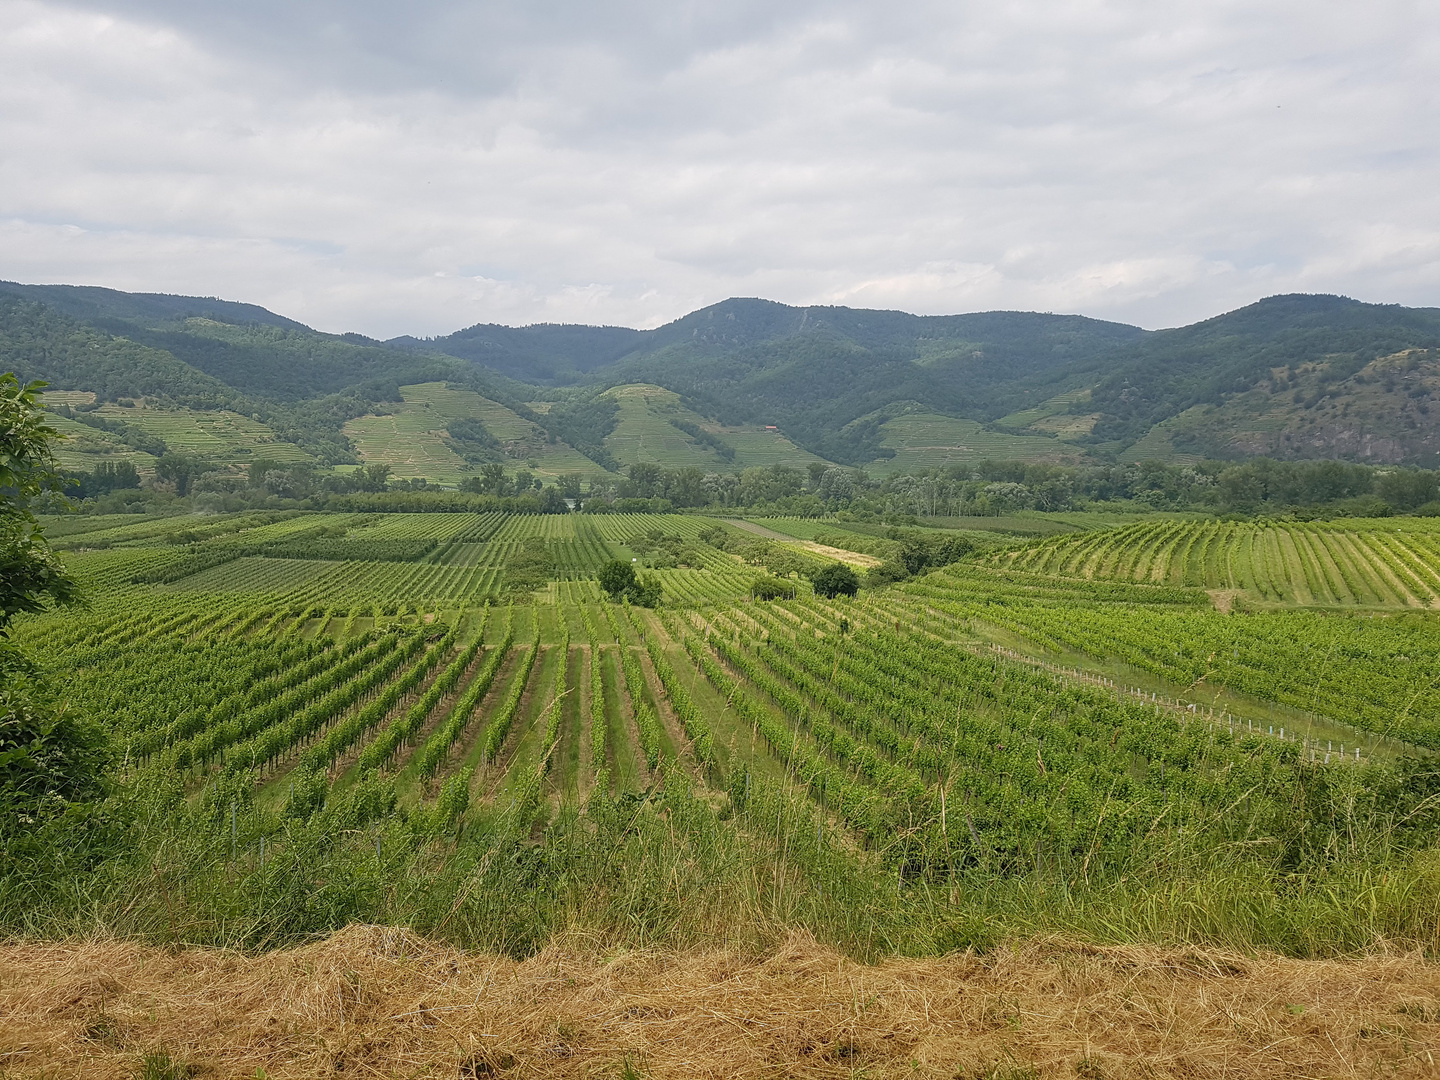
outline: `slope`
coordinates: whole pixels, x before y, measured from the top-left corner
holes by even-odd
[[[151,405],[232,411],[250,417],[329,464],[356,460],[341,426],[402,398],[399,387],[441,382],[477,393],[543,433],[546,446],[572,446],[594,465],[611,470],[641,459],[721,469],[811,457],[890,470],[965,462],[977,455],[1049,460],[1272,456],[1434,465],[1440,458],[1440,441],[1429,400],[1440,387],[1440,309],[1368,304],[1336,296],[1281,295],[1188,327],[1154,332],[1077,316],[1008,312],[931,316],[827,306],[796,307],[757,299],[728,299],[652,330],[548,324],[515,328],[481,324],[442,338],[377,341],[353,334],[323,334],[256,306],[204,298],[0,283],[0,365],[67,390],[93,390],[102,401],[146,397]],[[680,418],[623,414],[614,387],[663,387]],[[485,438],[464,453],[485,458]]]
[[[620,464],[651,463],[670,468],[697,467],[709,472],[723,472],[754,466],[784,465],[799,467],[822,459],[800,448],[778,430],[769,430],[759,425],[726,426],[713,422],[685,407],[678,395],[657,385],[629,384],[608,389],[603,397],[618,404],[615,427],[605,439],[604,446]]]
[[[343,429],[363,462],[389,465],[397,479],[423,478],[439,484],[456,484],[479,471],[477,466],[486,461],[505,462],[508,472],[524,466],[550,482],[562,474],[593,475],[604,470],[563,442],[549,438],[545,429],[501,404],[470,390],[433,382],[400,387],[401,405],[389,406],[384,413],[370,414],[349,420]],[[480,425],[456,430],[488,433],[490,452],[472,456],[468,451],[479,443],[477,439],[459,440],[448,430],[461,420]]]
[[[1339,296],[1280,295],[1194,325],[1156,333],[1112,356],[1083,410],[1095,414],[1093,440],[1124,445],[1135,442],[1156,425],[1198,406],[1222,407],[1235,402],[1220,424],[1270,412],[1268,397],[1289,396],[1293,405],[1310,401],[1309,408],[1328,397],[1337,409],[1373,376],[1386,383],[1384,369],[1371,367],[1381,358],[1440,348],[1440,309],[1367,304]],[[1390,439],[1378,460],[1413,460],[1421,450],[1409,433],[1422,425],[1410,408],[1394,415],[1385,407],[1371,407],[1367,415],[1380,427],[1370,433]],[[1359,453],[1363,446],[1336,431],[1311,440],[1290,440],[1290,453],[1312,457]],[[1225,448],[1226,436],[1196,431],[1189,441],[1212,452]],[[1258,443],[1240,441],[1231,452],[1253,452]],[[1278,430],[1289,423],[1262,422],[1256,430]],[[1284,439],[1265,445],[1271,452],[1286,449]],[[1242,403],[1235,400],[1256,391],[1262,396]],[[1364,380],[1354,378],[1370,369]]]

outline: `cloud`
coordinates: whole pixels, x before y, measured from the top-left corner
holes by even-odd
[[[1329,291],[1412,304],[1440,304],[1440,204],[1434,199],[1440,18],[1414,4],[1306,5],[1297,2],[916,4],[458,3],[227,3],[127,0],[64,4],[0,0],[0,277],[218,295],[257,302],[326,329],[433,335],[478,321],[578,321],[653,325],[732,294],[945,312],[1001,307],[1075,311],[1156,326],[1191,321],[1281,290]]]

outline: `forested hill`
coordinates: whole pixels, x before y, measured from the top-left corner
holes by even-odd
[[[606,464],[620,464],[595,451],[614,428],[614,405],[596,396],[617,385],[657,385],[678,393],[692,413],[724,425],[774,425],[806,451],[839,463],[916,467],[965,461],[979,454],[1041,460],[1184,460],[1187,456],[1340,458],[1433,465],[1440,460],[1440,426],[1429,402],[1440,390],[1440,309],[1367,304],[1335,296],[1281,295],[1190,326],[1160,332],[1072,315],[1006,312],[935,316],[828,306],[794,307],[758,299],[729,299],[652,330],[554,324],[514,327],[481,324],[442,338],[378,341],[356,334],[324,334],[258,306],[208,298],[128,293],[89,287],[0,283],[0,364],[60,388],[94,391],[100,398],[147,397],[256,415],[328,461],[345,458],[344,422],[398,398],[400,386],[445,380],[478,391]]]
[[[1368,304],[1328,294],[1274,296],[1194,325],[1155,332],[1081,317],[1015,312],[923,317],[900,312],[828,307],[798,308],[761,300],[731,299],[650,331],[543,325],[518,330],[481,325],[444,338],[402,344],[447,352],[537,384],[651,382],[679,392],[695,407],[728,423],[775,423],[804,447],[839,462],[862,463],[902,450],[909,430],[892,422],[918,408],[1034,440],[1007,444],[1026,456],[1156,457],[1267,455],[1436,464],[1440,440],[1428,403],[1440,390],[1440,309]],[[929,422],[923,431],[946,442],[945,425]]]

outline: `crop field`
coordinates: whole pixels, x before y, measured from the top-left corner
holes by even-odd
[[[1010,569],[1091,579],[1158,583],[1242,592],[1256,600],[1308,606],[1373,606],[1427,608],[1440,598],[1440,529],[1426,519],[1277,523],[1165,521],[1141,523],[1080,538],[1056,538],[994,556],[993,565]]]
[[[1090,393],[1088,387],[1065,392],[1048,399],[1033,407],[1008,414],[995,422],[999,425],[1008,428],[1025,428],[1059,417],[1071,419],[1070,408],[1076,401],[1088,400]],[[1081,421],[1082,417],[1075,415],[1072,420]]]
[[[64,437],[55,450],[57,463],[64,468],[90,472],[100,461],[117,462],[128,459],[143,473],[153,472],[154,456],[121,443],[109,433],[86,426],[64,416],[52,415],[46,418],[50,426]]]
[[[751,602],[747,588],[761,571],[704,544],[687,566],[656,571],[665,592],[657,609],[607,602],[594,575],[647,534],[694,538],[714,521],[676,515],[286,514],[97,523],[64,539],[93,542],[64,553],[88,595],[85,609],[19,619],[15,639],[46,662],[66,698],[112,734],[116,788],[145,810],[141,864],[165,867],[166,892],[143,885],[149,870],[101,875],[112,928],[164,937],[183,908],[184,938],[263,946],[354,921],[402,921],[441,936],[524,953],[577,920],[619,940],[699,941],[799,924],[857,954],[946,951],[1015,930],[1250,942],[1300,952],[1345,949],[1376,937],[1427,941],[1439,925],[1409,861],[1426,790],[1397,778],[1440,745],[1440,639],[1426,611],[1328,615],[1299,608],[1227,617],[1183,581],[1113,581],[970,562],[852,599],[816,597],[802,580],[792,601]],[[508,587],[517,559],[542,553],[543,578]],[[1354,873],[1391,866],[1393,885]],[[1068,659],[1082,654],[1116,661],[1108,670]],[[1063,544],[1039,544],[1026,557],[1055,557]]]
[[[605,447],[624,465],[636,462],[654,463],[670,469],[691,466],[710,471],[729,471],[739,468],[779,464],[799,468],[821,459],[796,445],[780,432],[754,427],[731,428],[714,423],[685,407],[676,393],[655,385],[633,384],[613,388],[606,394],[619,404],[615,428],[605,439]],[[735,452],[732,460],[721,457],[713,448],[698,441],[671,420],[691,424],[715,437]]]
[[[878,475],[894,472],[908,472],[974,462],[985,458],[1030,461],[1064,461],[1076,458],[1079,452],[1059,440],[1040,436],[1018,435],[988,430],[976,421],[956,418],[916,408],[916,411],[891,418],[882,425],[882,445],[895,450],[895,456],[871,463],[867,468]]]
[[[478,419],[499,443],[499,455],[512,469],[521,465],[550,480],[567,473],[586,475],[604,472],[598,465],[565,444],[548,443],[544,431],[511,410],[472,391],[449,388],[446,384],[438,382],[400,387],[403,404],[395,407],[393,412],[356,418],[345,424],[344,433],[355,442],[360,457],[368,464],[387,464],[398,479],[424,478],[439,484],[457,484],[477,470],[446,444],[446,426],[451,420]]]
[[[142,406],[127,408],[108,402],[97,410],[96,414],[109,420],[118,420],[163,440],[171,451],[190,453],[221,464],[246,464],[260,458],[285,464],[311,462],[311,456],[294,444],[279,440],[271,429],[264,424],[233,412],[216,410],[165,409]]]
[[[305,603],[350,604],[374,602],[391,611],[414,605],[469,606],[508,592],[507,570],[532,540],[542,543],[548,576],[557,584],[591,582],[600,566],[613,558],[633,559],[626,542],[655,531],[692,541],[708,523],[700,519],[643,514],[579,515],[518,515],[461,513],[401,514],[299,514],[291,512],[141,519],[122,514],[94,522],[97,528],[71,532],[62,528],[54,543],[80,577],[129,594],[221,594]],[[741,596],[759,572],[706,545],[696,544],[690,566],[655,571],[663,583],[680,597],[711,591]],[[117,559],[117,548],[130,553]]]

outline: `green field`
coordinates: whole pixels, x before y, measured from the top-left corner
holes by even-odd
[[[560,475],[571,473],[590,475],[605,471],[566,444],[548,442],[544,430],[505,407],[474,392],[450,388],[445,384],[436,382],[401,387],[402,404],[395,406],[393,412],[356,418],[345,425],[344,433],[355,443],[359,457],[367,464],[387,464],[397,479],[423,478],[438,484],[455,485],[479,470],[446,445],[445,426],[452,420],[470,418],[479,420],[500,444],[499,457],[511,472],[522,466],[551,482]]]
[[[895,450],[894,457],[877,460],[866,468],[883,475],[971,463],[982,459],[1063,462],[1072,462],[1080,456],[1074,448],[1056,439],[1039,436],[1016,435],[987,429],[975,421],[945,416],[915,404],[911,410],[887,420],[882,426],[882,445]]]
[[[607,603],[594,575],[648,534],[695,539],[714,519],[668,515],[337,514],[289,512],[76,522],[55,540],[87,595],[86,608],[19,619],[14,638],[48,667],[64,700],[104,725],[114,741],[115,816],[135,822],[79,883],[49,888],[27,878],[30,900],[6,916],[62,928],[266,947],[357,921],[401,923],[439,936],[525,955],[568,926],[613,942],[758,941],[798,926],[859,955],[945,951],[1043,931],[1107,940],[1211,941],[1308,953],[1357,949],[1377,940],[1438,941],[1440,901],[1420,869],[1432,832],[1394,825],[1427,797],[1399,778],[1414,755],[1440,750],[1440,695],[1422,690],[1440,671],[1440,632],[1415,587],[1387,618],[1319,613],[1280,598],[1272,610],[1225,616],[1185,576],[1212,551],[1256,551],[1230,524],[1165,521],[1045,540],[846,599],[824,600],[799,579],[795,600],[751,603],[748,586],[765,571],[702,543],[681,568],[659,570],[664,602],[654,610]],[[1440,582],[1440,551],[1423,527],[1404,534],[1357,522],[1304,534],[1314,552],[1369,553],[1373,585],[1404,556],[1410,580]],[[544,552],[541,578],[513,578],[518,558]],[[825,535],[793,518],[765,520],[796,535]]]
[[[120,420],[148,434],[162,439],[171,451],[194,454],[220,464],[241,465],[260,459],[287,464],[313,461],[311,456],[293,444],[279,440],[270,428],[259,422],[232,412],[216,410],[165,409],[139,405],[130,409],[108,402],[96,411],[97,415],[113,420]]]
[[[89,427],[62,416],[47,416],[47,423],[62,436],[54,451],[57,462],[63,468],[79,471],[93,471],[98,463],[129,460],[143,473],[153,473],[155,457],[147,452],[137,450],[120,442],[110,433]]]
[[[1088,400],[1090,393],[1088,389],[1075,389],[1052,397],[1035,406],[1008,414],[995,421],[996,425],[1005,428],[1023,428],[1032,427],[1038,430],[1066,431],[1084,429],[1093,426],[1093,420],[1087,424],[1086,419],[1080,415],[1071,413],[1072,406],[1078,401]]]
[[[1440,555],[1440,528],[1429,519],[1409,518],[1326,522],[1228,522],[1175,520],[1139,523],[1082,537],[1055,538],[994,555],[994,565],[1029,572],[1105,580],[1149,582],[1237,592],[1252,602],[1309,606],[1360,606],[1428,609],[1440,601],[1440,578],[1434,570]]]
[[[705,419],[682,405],[678,394],[658,386],[636,384],[614,387],[605,393],[619,404],[616,427],[605,439],[605,446],[621,463],[647,462],[674,469],[693,465],[709,472],[727,472],[751,466],[785,465],[797,468],[822,459],[798,447],[781,433],[760,427],[727,427]],[[711,434],[736,452],[729,460],[673,423],[673,419],[692,424]]]

